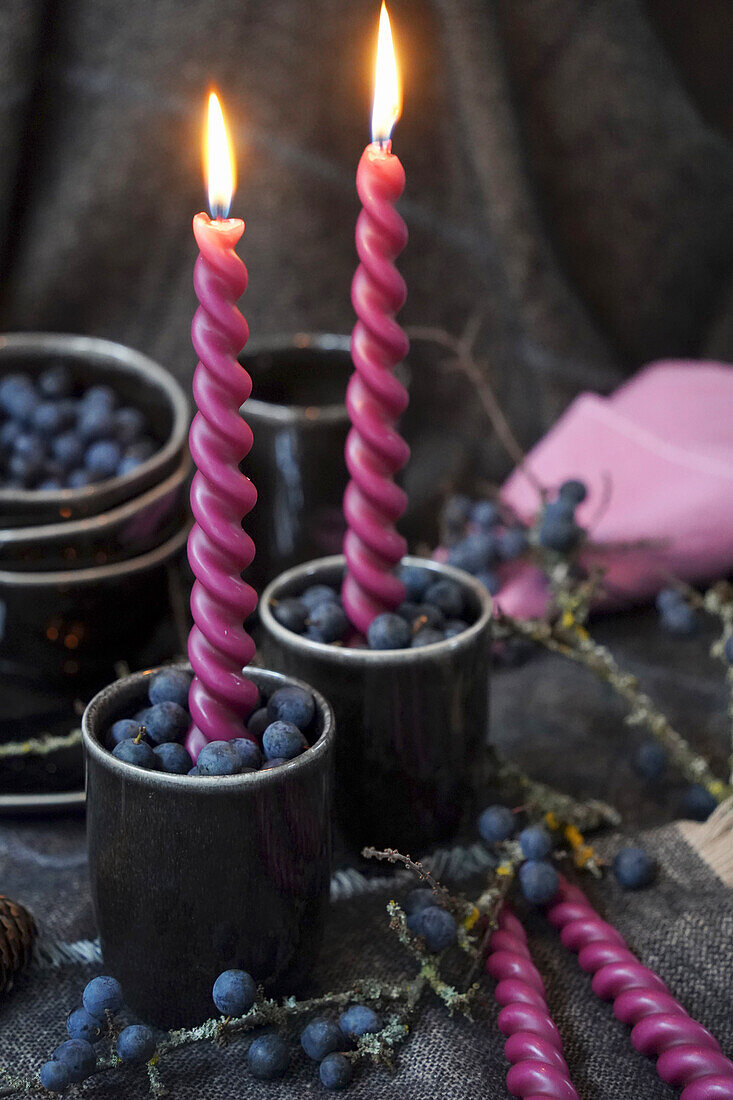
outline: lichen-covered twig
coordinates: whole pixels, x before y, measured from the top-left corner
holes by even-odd
[[[523,857],[521,851],[515,842],[505,849],[505,856],[498,865],[495,882],[489,884],[477,901],[476,906],[486,921],[483,936],[476,950],[472,965],[467,978],[467,983],[470,987],[478,979],[488,954],[490,937],[498,925],[498,916],[510,890]]]
[[[531,817],[542,818],[553,813],[560,822],[576,826],[582,832],[589,832],[608,826],[617,827],[622,819],[614,808],[600,800],[580,801],[546,784],[531,778],[515,765],[506,761],[499,761],[498,768],[499,783],[504,792],[517,791],[515,800],[524,805]]]
[[[733,788],[733,665],[726,654],[726,644],[733,634],[733,586],[728,582],[722,581],[709,588],[702,596],[689,586],[684,586],[686,596],[693,604],[718,620],[722,631],[711,647],[711,656],[721,662],[724,666],[729,692],[727,709],[730,724],[729,783]]]
[[[28,756],[44,756],[60,750],[72,748],[81,744],[81,729],[76,729],[64,735],[44,735],[40,737],[27,739],[23,741],[7,742],[0,744],[0,759]]]
[[[212,1018],[195,1027],[169,1031],[157,1045],[152,1071],[148,1069],[153,1095],[161,1096],[165,1093],[158,1070],[162,1061],[180,1048],[204,1041],[220,1042],[265,1025],[283,1027],[291,1020],[330,1008],[343,1008],[358,999],[380,1005],[403,1003],[407,1014],[413,1014],[417,1002],[414,978],[391,983],[366,978],[354,983],[350,990],[330,993],[300,1001],[292,997],[280,1002],[268,999],[261,1000],[242,1017],[226,1019]],[[390,1062],[392,1049],[407,1036],[407,1031],[391,1017],[381,1032],[370,1035],[368,1043],[357,1044],[355,1057],[368,1057],[375,1061]],[[37,1074],[26,1077],[11,1075],[0,1069],[0,1076],[8,1085],[0,1090],[0,1097],[26,1095],[44,1091]],[[98,1060],[93,1076],[112,1071],[122,1064],[116,1056],[110,1055]]]
[[[414,860],[408,855],[403,854],[394,849],[379,850],[373,847],[364,847],[361,852],[362,858],[401,864],[415,873],[418,879],[427,883],[440,898],[446,902],[450,901],[451,896],[448,890],[437,881],[429,870],[419,861]]]
[[[637,678],[632,674],[622,671],[608,648],[594,641],[584,629],[576,624],[560,621],[552,623],[542,620],[522,620],[497,612],[497,626],[507,634],[533,641],[551,651],[562,655],[582,665],[607,684],[628,704],[629,710],[626,720],[628,724],[644,726],[663,744],[672,762],[689,782],[702,784],[720,801],[733,791],[731,787],[715,776],[706,760],[696,753],[649,697],[641,689]]]

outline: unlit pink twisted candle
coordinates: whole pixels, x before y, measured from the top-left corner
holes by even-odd
[[[245,228],[241,219],[211,219],[202,212],[194,217],[193,230],[200,252],[194,271],[194,285],[200,304],[192,322],[192,341],[199,359],[192,387],[198,410],[190,431],[190,447],[197,469],[190,493],[195,523],[188,540],[189,562],[196,578],[190,597],[194,624],[189,637],[188,652],[195,674],[188,699],[194,724],[186,743],[195,760],[204,742],[246,736],[245,720],[259,701],[258,688],[241,673],[254,655],[255,645],[242,624],[257,606],[257,594],[239,575],[254,558],[254,543],[242,528],[242,520],[257,501],[256,489],[238,467],[252,446],[252,433],[238,411],[251,392],[251,378],[236,359],[248,337],[247,323],[235,304],[246,288],[248,271],[234,249]]]
[[[578,954],[579,966],[593,974],[592,988],[600,998],[614,1001],[614,1012],[618,1019],[632,1027],[631,1042],[643,1054],[657,1057],[657,1073],[667,1084],[683,1089],[680,1100],[731,1100],[733,1096],[733,1062],[723,1055],[717,1041],[709,1031],[691,1018],[681,1004],[674,999],[665,983],[650,969],[642,965],[628,948],[622,936],[596,913],[581,890],[562,879],[556,899],[546,912],[550,922],[560,930],[563,944]]]
[[[407,242],[407,227],[393,205],[404,190],[405,174],[399,159],[390,152],[390,142],[374,142],[365,149],[357,170],[357,188],[363,207],[357,222],[356,241],[360,263],[352,284],[352,300],[358,319],[352,334],[351,350],[355,371],[348,385],[346,402],[352,425],[344,454],[351,479],[344,497],[344,512],[348,530],[343,544],[348,568],[342,590],[343,604],[353,626],[364,634],[376,615],[395,608],[404,598],[404,584],[391,572],[408,549],[394,526],[406,507],[406,495],[392,480],[409,459],[409,448],[394,426],[408,404],[408,393],[391,371],[406,355],[410,344],[394,317],[406,298],[406,285],[393,263]]]
[[[503,1006],[498,1018],[498,1027],[507,1038],[504,1055],[513,1064],[507,1075],[507,1089],[514,1095],[529,1100],[578,1100],[578,1094],[571,1082],[568,1067],[563,1056],[561,1037],[551,1017],[545,998],[544,983],[531,958],[524,928],[506,904],[499,913],[497,930],[492,935],[486,969],[498,982],[495,991],[496,1000]]]

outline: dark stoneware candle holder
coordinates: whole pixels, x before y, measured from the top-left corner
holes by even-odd
[[[253,393],[241,410],[254,433],[253,447],[245,462],[246,472],[258,489],[259,501],[247,519],[247,528],[257,547],[257,554],[248,571],[248,579],[258,590],[284,570],[303,561],[340,551],[344,532],[342,500],[348,477],[342,456],[350,424],[344,401],[346,386],[352,371],[349,336],[302,333],[249,342],[240,359],[253,378]]]
[[[331,701],[337,720],[335,802],[338,824],[350,842],[421,851],[454,835],[465,817],[473,813],[479,778],[485,778],[481,757],[488,730],[488,696],[491,600],[485,587],[468,574],[436,562],[408,557],[404,562],[424,567],[440,578],[449,578],[462,584],[475,619],[467,631],[451,639],[414,649],[375,651],[327,645],[306,639],[284,628],[272,615],[270,601],[299,594],[310,584],[326,584],[339,588],[345,568],[344,557],[336,556],[306,563],[281,575],[266,588],[259,605],[262,628],[261,652],[270,665],[317,686]]]
[[[334,716],[326,700],[316,691],[318,738],[303,755],[279,767],[249,774],[199,778],[143,770],[117,760],[99,743],[114,720],[132,714],[146,702],[150,671],[126,677],[99,693],[86,708],[82,726],[87,768],[87,829],[92,897],[106,969],[121,982],[128,1006],[143,1020],[163,1027],[191,1024],[217,1014],[210,996],[214,980],[225,968],[244,968],[271,993],[296,993],[318,948],[329,887],[331,847],[331,761],[334,736]],[[248,675],[262,688],[272,690],[287,682],[279,673],[249,668]]]

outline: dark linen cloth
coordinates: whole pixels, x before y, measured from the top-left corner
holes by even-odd
[[[600,887],[582,883],[605,917],[619,928],[641,960],[660,974],[693,1017],[711,1029],[727,1052],[733,1051],[733,1005],[730,946],[733,929],[730,893],[683,840],[676,826],[667,825],[642,836],[644,844],[660,863],[658,884],[641,894],[623,893],[610,878]],[[532,954],[545,980],[550,1008],[561,1032],[574,1083],[584,1100],[668,1100],[671,1090],[656,1077],[653,1063],[632,1051],[627,1029],[616,1020],[609,1005],[594,998],[589,980],[542,916],[526,914]],[[506,1068],[490,979],[484,979],[485,995],[472,1020],[449,1015],[430,995],[409,1039],[399,1050],[396,1072],[369,1066],[360,1070],[348,1092],[353,1098],[431,1100],[464,1096],[504,1099]],[[69,940],[94,934],[85,875],[82,827],[68,826],[3,829],[0,852],[3,888],[32,906],[47,933]],[[27,971],[0,1006],[0,1068],[16,1072],[37,1069],[64,1036],[65,1015],[79,1002],[84,983],[101,967],[70,966]],[[231,1096],[287,1098],[322,1093],[316,1065],[305,1058],[292,1031],[292,1068],[281,1083],[254,1082],[245,1066],[248,1037],[238,1038],[223,1051],[205,1042],[176,1053],[161,1064],[162,1077],[172,1096],[182,1099],[230,1100]],[[315,973],[318,986],[339,990],[362,975],[388,977],[414,965],[387,929],[386,903],[395,890],[333,903],[326,933],[326,945]],[[89,1096],[141,1098],[148,1094],[147,1073],[140,1066],[98,1076],[83,1087]],[[612,855],[620,841],[616,838],[600,846],[604,854]]]
[[[683,838],[678,825],[669,823],[679,792],[674,776],[653,790],[641,783],[631,764],[639,735],[625,728],[611,694],[581,669],[553,656],[537,656],[521,667],[496,673],[493,684],[492,740],[534,775],[582,795],[606,797],[624,812],[626,832],[597,840],[598,851],[609,860],[623,843],[639,840],[660,863],[655,885],[638,893],[622,892],[609,872],[601,884],[584,875],[580,882],[600,912],[620,930],[641,960],[660,974],[693,1017],[712,1030],[729,1056],[733,1050],[733,914],[730,890]],[[541,915],[518,909],[526,921],[532,952],[546,983],[550,1006],[563,1040],[574,1081],[583,1100],[666,1100],[674,1093],[656,1077],[653,1063],[632,1051],[627,1030],[591,992],[590,981]],[[357,1100],[437,1100],[479,1096],[504,1100],[506,1068],[490,979],[484,979],[485,994],[473,1021],[452,1017],[428,996],[408,1042],[399,1050],[395,1074],[368,1066],[359,1071],[349,1093]],[[624,667],[636,673],[698,749],[709,753],[721,770],[725,753],[725,685],[718,669],[705,657],[705,643],[661,638],[650,614],[611,617],[593,627],[598,638],[611,645]],[[0,828],[0,880],[2,891],[26,903],[36,914],[47,942],[87,940],[95,935],[87,882],[82,821],[6,822]],[[323,953],[316,966],[315,985],[323,989],[345,989],[358,977],[396,975],[414,965],[387,928],[385,904],[397,889],[348,893],[337,876],[338,897],[331,906]],[[65,1014],[78,1003],[83,985],[101,966],[72,966],[28,971],[0,1003],[0,1069],[23,1072],[37,1068],[64,1035]],[[304,1058],[292,1033],[293,1068],[282,1083],[254,1083],[245,1067],[248,1038],[240,1038],[223,1051],[205,1043],[178,1053],[163,1063],[161,1073],[171,1095],[182,1100],[231,1100],[232,1096],[285,1098],[322,1093],[315,1065]],[[143,1098],[149,1085],[143,1069],[126,1069],[83,1086],[90,1096]],[[478,880],[455,883],[475,896]],[[340,854],[340,867],[348,865],[348,855]]]
[[[733,9],[723,0],[393,0],[391,7],[405,90],[404,114],[394,138],[409,179],[403,208],[412,239],[400,262],[410,290],[404,323],[441,326],[457,334],[473,315],[481,321],[476,348],[524,445],[534,442],[582,387],[608,390],[647,359],[668,355],[732,357],[733,347],[733,93],[730,78]],[[302,329],[349,331],[353,321],[348,292],[354,265],[355,167],[367,137],[378,0],[8,0],[0,8],[0,272],[0,325],[6,329],[68,330],[107,336],[149,352],[188,383],[195,363],[187,336],[193,309],[191,216],[205,204],[200,159],[205,90],[211,81],[220,86],[233,128],[241,174],[233,211],[249,223],[240,251],[251,269],[245,307],[254,337]],[[405,428],[414,456],[408,474],[414,514],[444,486],[474,473],[499,479],[510,467],[466,383],[446,380],[428,347],[417,341],[412,352],[412,406]]]

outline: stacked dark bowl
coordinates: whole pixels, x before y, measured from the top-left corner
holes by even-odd
[[[188,525],[187,488],[191,461],[187,444],[189,405],[183,390],[167,371],[142,354],[118,344],[81,336],[33,333],[0,335],[0,381],[11,374],[25,374],[34,380],[50,367],[63,366],[78,393],[100,385],[111,388],[120,404],[141,410],[155,452],[128,471],[79,488],[48,489],[0,484],[0,679],[14,688],[0,699],[0,742],[53,731],[55,707],[49,701],[49,692],[63,700],[85,700],[113,677],[122,662],[136,668],[141,659],[162,659],[172,653],[151,654],[146,647],[170,610],[171,571],[185,545]],[[40,709],[21,703],[32,696],[35,685]]]

